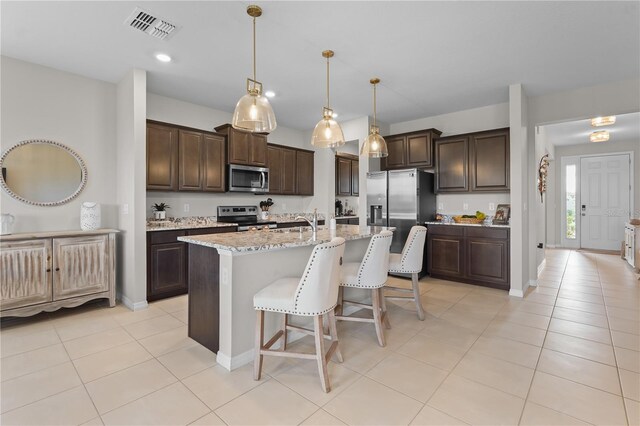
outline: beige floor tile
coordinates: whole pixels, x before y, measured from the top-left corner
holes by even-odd
[[[214,413],[210,411],[210,413],[189,424],[196,426],[226,426],[226,423],[221,419]]]
[[[230,372],[219,366],[215,366],[193,375],[187,378],[182,381],[193,393],[213,410],[214,410],[270,379],[264,375],[260,381],[253,380],[253,365],[248,365]]]
[[[529,293],[525,296],[525,300],[531,302],[549,305],[552,306],[554,305],[556,300],[556,296],[537,293],[531,292],[533,293]]]
[[[561,319],[599,327],[608,328],[608,321],[606,315],[600,315],[578,310],[559,307],[556,307],[553,312],[553,317]]]
[[[545,348],[561,352],[614,366],[616,365],[612,346],[593,341],[552,332],[548,332],[544,345]]]
[[[159,308],[164,311],[168,313],[172,313],[181,310],[188,309],[188,295],[182,295],[157,301],[150,304],[150,307]]]
[[[627,309],[632,310],[640,310],[640,305],[635,298],[624,298],[605,297],[604,302],[607,307],[614,307]]]
[[[393,354],[385,359],[367,373],[366,376],[376,381],[424,403],[428,400],[442,382],[447,377],[448,372],[399,354]]]
[[[616,331],[611,330],[611,334],[613,341],[614,346],[636,351],[640,351],[640,336],[633,334]]]
[[[85,385],[99,413],[103,414],[162,388],[177,381],[175,377],[169,372],[156,360],[153,359],[124,370],[119,371],[89,383]]]
[[[58,393],[62,392],[81,385],[81,382],[72,364],[69,362],[48,368],[10,380],[5,381],[0,384],[0,406],[3,413],[23,406]]]
[[[320,409],[313,414],[303,422],[300,424],[303,426],[339,426],[344,425],[344,423],[324,410]]]
[[[100,352],[96,353],[74,360],[73,362],[83,382],[86,383],[107,375],[124,369],[151,359],[153,357],[137,342],[132,342]]]
[[[125,326],[125,328],[134,338],[139,340],[156,334],[174,329],[180,327],[184,327],[184,324],[169,314],[138,322]]]
[[[81,424],[81,426],[103,426],[104,424],[102,421],[101,417],[96,417],[86,422]]]
[[[199,345],[193,346],[168,353],[157,358],[161,363],[179,379],[182,379],[216,364],[216,354],[203,346]]]
[[[494,320],[484,332],[482,336],[495,337],[500,337],[518,341],[520,342],[537,346],[542,346],[545,336],[545,331],[537,328],[525,326],[502,320]]]
[[[209,409],[181,383],[175,383],[143,397],[121,407],[102,415],[105,425],[186,425],[208,413]]]
[[[393,352],[387,347],[380,347],[376,342],[366,341],[355,338],[340,340],[340,346],[344,359],[344,365],[349,368],[362,374],[366,373],[370,369]]]
[[[553,318],[550,323],[549,330],[555,332],[598,342],[611,345],[611,338],[609,329],[589,325],[576,322]]]
[[[448,371],[452,370],[465,353],[466,349],[451,345],[443,342],[437,339],[418,335],[397,350],[398,353],[405,355],[414,359]]]
[[[54,329],[48,329],[27,334],[19,333],[0,333],[0,352],[2,358],[15,355],[26,352],[60,343],[58,335]]]
[[[621,395],[620,385],[616,368],[612,366],[593,361],[567,354],[546,349],[543,348],[538,365],[537,370],[590,386],[602,390],[619,395]]]
[[[465,378],[491,387],[521,398],[526,398],[534,373],[533,369],[525,367],[502,360],[484,355],[479,353],[474,352],[466,354],[453,371],[454,374]]]
[[[619,372],[621,385],[622,385],[623,396],[626,398],[632,399],[640,402],[640,374],[633,372],[625,370],[620,369]]]
[[[324,409],[331,414],[347,424],[356,425],[369,425],[373,424],[386,425],[408,424],[416,415],[422,407],[421,403],[366,377],[363,377],[327,404]]]
[[[555,306],[565,308],[578,310],[595,314],[600,315],[606,315],[606,309],[604,305],[575,300],[563,298],[558,298]]]
[[[549,305],[526,301],[527,300],[516,298],[512,298],[501,310],[502,313],[506,312],[519,311],[550,317],[555,307]]]
[[[156,307],[150,305],[144,309],[133,311],[127,309],[127,310],[113,315],[114,320],[119,324],[123,326],[166,315],[166,312]]]
[[[483,331],[493,319],[495,315],[483,315],[469,312],[465,306],[459,305],[454,305],[439,317],[461,327],[466,328],[479,333]]]
[[[520,425],[525,426],[558,426],[581,425],[586,425],[590,424],[565,414],[537,404],[528,401],[525,405],[521,420]]]
[[[428,297],[455,303],[457,302],[465,296],[471,291],[470,289],[458,287],[454,285],[448,283],[446,284],[436,286],[424,294]]]
[[[187,326],[183,326],[145,338],[139,340],[140,343],[153,355],[157,357],[167,353],[197,345],[198,343],[188,337],[188,331]]]
[[[425,327],[420,333],[421,335],[437,339],[443,342],[466,349],[472,346],[479,336],[479,332],[470,330],[452,323],[446,320],[440,319],[433,319],[427,322]]]
[[[511,322],[521,325],[538,328],[544,330],[546,330],[549,324],[550,317],[541,315],[534,314],[523,311],[512,311],[508,312],[502,312],[497,315],[496,320]]]
[[[561,282],[558,280],[552,280],[540,278],[538,280],[538,287],[542,287],[558,289],[560,286]]]
[[[188,309],[181,309],[183,310],[176,311],[171,313],[171,315],[182,322],[186,324],[188,324]]]
[[[594,424],[625,424],[626,421],[623,402],[621,397],[590,387],[548,374],[536,371],[529,396],[530,401]]]
[[[71,359],[75,359],[128,343],[134,340],[123,328],[119,327],[113,329],[64,342],[64,345]]]
[[[517,424],[524,405],[524,400],[520,398],[452,374],[445,381],[430,400],[428,404],[433,407],[470,424]]]
[[[594,294],[592,295],[602,296],[603,292],[600,287],[586,286],[581,284],[568,282],[563,282],[562,285],[561,293],[568,293],[569,294],[577,292],[579,293]]]
[[[229,425],[267,424],[278,425],[297,425],[314,413],[318,407],[275,380],[270,380],[265,382],[221,407],[214,412]]]
[[[557,297],[562,298],[573,300],[587,302],[597,304],[604,304],[604,299],[602,295],[598,294],[583,293],[583,292],[569,290],[565,290],[562,286]]]
[[[119,324],[112,318],[103,313],[85,318],[77,318],[73,317],[69,320],[65,320],[64,322],[56,323],[56,330],[62,341],[64,342],[97,333],[107,330],[119,327]]]
[[[609,325],[612,330],[619,331],[631,334],[640,335],[640,321],[631,320],[617,317],[609,316]]]
[[[49,397],[9,412],[2,415],[2,425],[61,425],[82,424],[98,415],[89,396],[83,386],[80,386]]]
[[[607,312],[610,317],[614,317],[632,320],[636,321],[640,321],[640,311],[630,309],[620,308],[608,306],[607,308]]]
[[[426,404],[414,419],[411,424],[413,426],[463,426],[468,424],[451,416],[450,416]]]
[[[481,353],[489,356],[507,361],[530,368],[535,368],[541,349],[540,347],[498,337],[491,337],[481,336],[475,344],[474,344],[468,353]]]
[[[12,356],[3,358],[0,364],[0,375],[1,381],[12,379],[23,375],[31,373],[69,361],[69,357],[62,344],[57,344]]]
[[[614,347],[615,353],[616,358],[618,367],[620,368],[638,373],[640,373],[640,352],[626,349],[622,348]]]
[[[390,321],[392,326],[392,330],[385,330],[385,334],[386,348],[393,350],[401,346],[418,333],[419,332],[406,327],[402,327],[397,321],[394,321],[394,316],[390,314]],[[351,329],[351,330],[345,333],[339,334],[340,338],[341,344],[351,336],[371,344],[377,344],[378,340],[374,325],[367,323],[355,323],[361,325],[361,327]],[[396,325],[394,328],[394,322]]]
[[[640,425],[640,403],[639,402],[624,398],[624,402],[628,420],[630,425]]]

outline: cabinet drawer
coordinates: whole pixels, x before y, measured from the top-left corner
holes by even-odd
[[[177,237],[184,236],[186,235],[186,231],[182,230],[175,230],[171,231],[155,231],[151,232],[149,238],[151,244],[170,243],[177,242]]]
[[[466,228],[466,236],[476,238],[501,239],[507,240],[509,237],[509,230],[504,228],[488,228],[470,227]]]
[[[460,237],[464,236],[464,227],[448,225],[428,225],[428,233],[434,235],[460,236]]]
[[[232,226],[226,227],[213,227],[205,228],[191,229],[186,231],[186,235],[192,236],[193,235],[201,235],[221,233],[232,232],[237,232],[237,226]]]

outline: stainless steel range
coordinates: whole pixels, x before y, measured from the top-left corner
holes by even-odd
[[[259,219],[258,215],[261,210],[256,206],[218,206],[217,211],[217,222],[234,223],[238,223],[238,231],[243,231],[263,229],[272,229],[277,228],[277,224],[275,221],[263,220]]]

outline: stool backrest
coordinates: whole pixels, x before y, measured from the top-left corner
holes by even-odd
[[[427,232],[427,228],[420,226],[413,226],[411,229],[402,251],[401,264],[403,270],[414,272],[419,272],[422,270],[424,249]]]
[[[333,308],[337,303],[342,259],[346,241],[342,238],[337,237],[326,243],[320,244],[315,246],[295,293],[295,308],[298,313],[309,315],[322,314]]]
[[[389,252],[393,236],[391,231],[385,230],[372,237],[361,264],[358,274],[358,279],[361,285],[374,288],[382,286],[387,280],[389,261]]]

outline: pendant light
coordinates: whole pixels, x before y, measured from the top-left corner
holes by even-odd
[[[317,124],[314,129],[312,136],[311,144],[316,147],[323,148],[332,148],[341,146],[345,144],[343,132],[340,126],[333,118],[333,111],[330,107],[329,86],[329,58],[334,57],[334,52],[331,50],[326,50],[322,52],[322,56],[327,59],[327,74],[326,84],[327,94],[327,102],[325,107],[323,107],[323,117]]]
[[[360,152],[360,155],[366,156],[374,158],[387,157],[388,155],[387,145],[383,137],[379,133],[379,127],[377,126],[376,115],[376,85],[381,82],[379,78],[374,78],[369,81],[373,86],[373,123],[370,128],[370,132],[364,141],[363,145]]]
[[[247,14],[253,18],[253,79],[247,77],[247,94],[240,99],[237,104],[233,115],[232,124],[233,128],[253,132],[271,132],[276,129],[277,124],[274,112],[267,98],[262,93],[262,83],[256,80],[256,18],[262,15],[262,9],[256,5],[250,5],[247,9]]]

